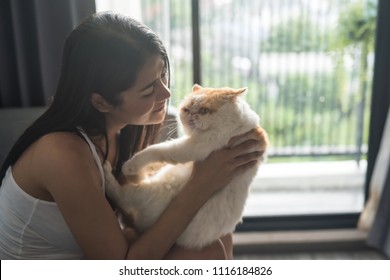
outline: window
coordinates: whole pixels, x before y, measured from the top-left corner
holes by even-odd
[[[253,184],[251,194],[245,211],[246,221],[263,221],[263,226],[272,220],[289,221],[294,217],[303,222],[313,217],[313,225],[339,217],[340,224],[353,224],[364,203],[364,190],[370,107],[374,54],[374,40],[377,6],[377,0],[325,0],[321,1],[301,0],[209,0],[190,1],[170,0],[122,1],[106,1],[96,0],[98,10],[112,9],[136,17],[157,32],[166,44],[171,59],[173,104],[177,104],[196,81],[206,86],[248,87],[247,100],[262,118],[262,126],[269,132],[272,145],[267,163],[261,167],[258,175]]]

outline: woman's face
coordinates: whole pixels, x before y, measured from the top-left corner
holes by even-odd
[[[164,62],[160,55],[153,55],[150,58],[138,74],[138,76],[133,86],[126,90],[120,93],[121,104],[115,107],[106,114],[107,123],[113,122],[118,125],[148,125],[161,123],[165,118],[167,107],[167,99],[171,96],[170,91],[167,86],[167,75]]]

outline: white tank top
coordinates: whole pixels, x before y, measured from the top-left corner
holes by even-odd
[[[83,259],[83,254],[81,250],[67,225],[56,203],[37,199],[24,192],[17,184],[14,180],[11,167],[9,167],[3,180],[0,190],[0,260],[14,259]],[[89,145],[96,164],[100,172],[103,184],[102,189],[104,192],[104,175],[102,166],[94,145],[86,134],[80,129],[79,131]]]

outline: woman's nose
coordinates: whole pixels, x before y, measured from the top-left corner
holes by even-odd
[[[163,83],[160,83],[159,86],[158,91],[159,89],[158,95],[158,99],[157,97],[158,101],[160,101],[165,100],[171,97],[171,93],[169,88]]]

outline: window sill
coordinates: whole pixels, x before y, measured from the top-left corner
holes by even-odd
[[[330,230],[310,230],[288,231],[249,232],[238,232],[233,235],[234,255],[253,254],[288,253],[295,252],[333,251],[334,250],[362,250],[367,249],[367,245],[365,243],[367,236],[366,232],[355,229],[334,229]]]

